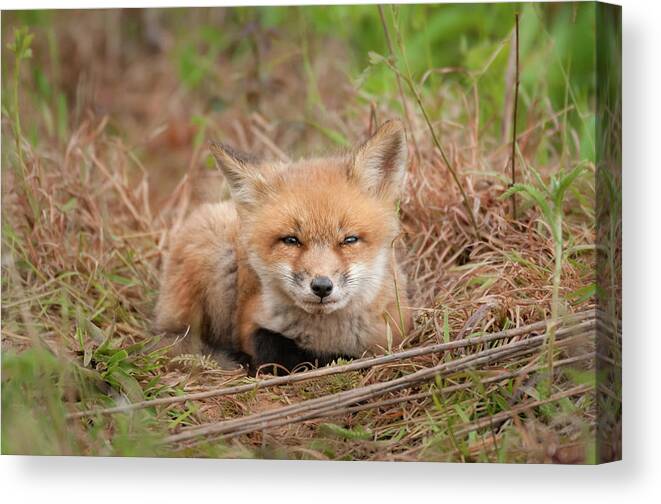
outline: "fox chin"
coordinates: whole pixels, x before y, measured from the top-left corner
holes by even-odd
[[[217,142],[210,147],[229,185],[232,200],[200,206],[173,234],[164,265],[155,317],[155,329],[178,339],[170,346],[173,353],[206,353],[237,356],[253,370],[270,363],[291,370],[304,363],[323,365],[339,357],[349,358],[378,353],[401,343],[411,327],[406,278],[393,247],[399,231],[398,201],[405,182],[408,151],[404,129],[399,121],[387,121],[370,138],[349,151],[333,157],[311,158],[288,163],[258,160]]]

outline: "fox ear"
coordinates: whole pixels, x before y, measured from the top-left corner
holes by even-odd
[[[239,152],[224,144],[217,142],[210,143],[210,149],[216,160],[218,166],[224,175],[229,185],[233,199],[239,204],[250,205],[255,203],[260,193],[264,186],[264,179],[262,175],[258,170],[256,166],[257,160],[249,155]]]
[[[406,169],[408,152],[404,128],[401,122],[397,120],[391,120],[384,123],[373,136],[355,149],[349,166],[349,178],[355,180],[368,192],[377,196],[395,199],[402,190]]]

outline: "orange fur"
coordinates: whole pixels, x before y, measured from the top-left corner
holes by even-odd
[[[330,158],[304,160],[288,164],[254,162],[223,146],[214,146],[213,151],[229,183],[234,203],[207,205],[195,212],[174,236],[171,250],[166,260],[156,318],[158,329],[178,335],[191,328],[189,349],[200,351],[207,347],[240,350],[254,356],[252,334],[260,327],[285,335],[308,351],[359,356],[365,352],[378,352],[389,345],[388,335],[392,336],[392,344],[399,345],[411,326],[411,318],[406,310],[400,318],[397,301],[407,307],[406,279],[392,252],[392,244],[399,231],[396,202],[405,175],[406,145],[401,123],[391,121],[382,126],[372,138],[346,155]],[[332,292],[322,299],[311,290],[311,280],[324,276],[332,282]],[[395,274],[399,292],[395,293]]]

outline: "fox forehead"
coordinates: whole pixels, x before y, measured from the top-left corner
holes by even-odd
[[[312,242],[325,243],[338,240],[344,234],[363,234],[379,241],[392,236],[397,230],[397,221],[394,209],[387,202],[364,193],[358,185],[348,179],[345,166],[342,160],[309,160],[290,165],[266,178],[269,188],[261,202],[250,211],[253,231],[260,235],[295,235],[300,239]]]

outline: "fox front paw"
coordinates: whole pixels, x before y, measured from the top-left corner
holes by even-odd
[[[335,354],[318,354],[302,348],[291,339],[286,337],[279,333],[262,328],[258,328],[253,335],[253,344],[254,352],[250,368],[250,374],[255,375],[257,371],[264,372],[270,372],[276,375],[288,374],[294,371],[305,370],[315,367],[324,366],[340,358],[349,359],[347,356]]]

